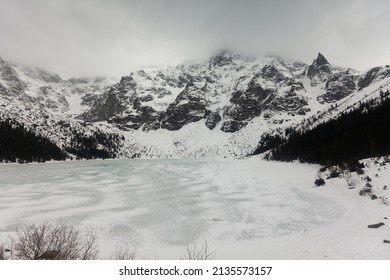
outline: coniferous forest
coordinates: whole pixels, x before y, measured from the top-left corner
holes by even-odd
[[[9,119],[0,120],[0,162],[17,162],[21,163],[34,162],[44,162],[50,160],[64,160],[68,158],[86,159],[109,158],[114,158],[118,150],[118,144],[121,140],[118,134],[107,134],[97,130],[90,135],[85,135],[76,131],[71,131],[72,137],[69,146],[62,149],[46,138],[29,130],[23,125]]]
[[[0,120],[0,161],[7,162],[42,162],[50,160],[65,160],[67,156],[61,149],[49,140],[26,129],[22,124],[14,123],[8,120]]]
[[[118,134],[110,134],[104,133],[100,131],[96,131],[91,135],[86,135],[73,130],[70,146],[66,150],[70,153],[77,156],[79,158],[91,159],[98,158],[106,159],[109,158],[115,158],[116,154],[118,150],[118,144],[121,140]]]
[[[278,136],[268,136],[265,143],[260,144],[256,153],[264,152],[267,148],[271,150],[267,157],[271,159],[287,161],[298,160],[302,162],[317,163],[328,165],[349,162],[364,158],[380,156],[390,153],[390,103],[389,92],[381,94],[380,100],[375,100],[363,103],[356,108],[348,112],[343,114],[338,118],[322,124],[310,130],[302,132],[291,132],[287,140],[284,140]]]

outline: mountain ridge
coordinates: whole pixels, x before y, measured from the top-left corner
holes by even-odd
[[[91,135],[102,133],[116,135],[115,151],[101,143],[100,148],[109,150],[118,157],[241,157],[252,153],[265,133],[280,133],[315,117],[325,121],[335,115],[337,111],[367,97],[376,95],[379,89],[388,89],[390,81],[390,66],[377,66],[361,72],[352,69],[332,65],[320,52],[310,65],[302,62],[287,62],[279,57],[271,56],[260,58],[226,51],[222,51],[204,63],[186,63],[175,66],[146,68],[133,72],[119,80],[106,78],[74,79],[63,80],[59,75],[42,69],[22,66],[0,59],[0,116],[4,119],[11,119],[19,122],[38,134],[46,137],[65,150],[71,150],[71,143],[76,134]]]

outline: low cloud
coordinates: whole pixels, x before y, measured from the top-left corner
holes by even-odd
[[[318,51],[323,52],[331,63],[351,67],[362,70],[372,66],[390,63],[390,38],[388,32],[390,25],[390,2],[384,0],[330,1],[307,0],[295,1],[246,1],[220,0],[208,1],[164,0],[120,1],[86,0],[82,1],[66,0],[0,0],[0,56],[22,63],[40,66],[59,73],[64,77],[78,76],[113,75],[118,76],[127,74],[145,65],[158,65],[175,64],[188,60],[199,60],[206,59],[222,47],[256,54],[275,53],[310,63]]]

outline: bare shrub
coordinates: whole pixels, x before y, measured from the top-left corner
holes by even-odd
[[[319,179],[316,179],[314,183],[315,183],[316,186],[320,186],[325,185],[325,181],[321,178],[317,178]]]
[[[367,194],[371,194],[372,192],[372,188],[370,187],[365,187],[359,191],[359,195],[363,196]]]
[[[136,256],[136,250],[132,249],[128,244],[121,242],[122,243],[117,243],[115,250],[111,253],[110,259],[113,260],[135,260]]]
[[[370,182],[373,180],[368,176],[366,176],[362,179],[365,180],[366,182]]]
[[[362,169],[357,169],[356,171],[358,175],[363,175],[364,174],[364,170]]]
[[[82,260],[92,260],[96,259],[99,252],[99,251],[96,244],[97,244],[97,236],[95,232],[89,230],[84,233],[84,237],[82,243],[82,248],[80,256],[81,261]]]
[[[4,242],[0,243],[0,260],[11,260],[13,259],[12,244],[11,240],[9,238]]]
[[[90,231],[81,231],[71,226],[58,221],[55,225],[45,222],[38,224],[34,223],[17,228],[16,237],[12,239],[14,246],[13,248],[15,256],[19,259],[30,260],[44,259],[67,260],[81,260],[94,259],[97,257],[98,251],[96,244],[97,239],[96,234]]]
[[[208,246],[207,240],[205,240],[200,247],[196,243],[192,245],[186,245],[185,250],[186,252],[185,255],[180,259],[185,260],[210,260],[214,258],[216,250],[210,250]]]
[[[340,174],[340,172],[336,170],[334,170],[330,173],[329,177],[330,179],[334,178],[338,178]]]

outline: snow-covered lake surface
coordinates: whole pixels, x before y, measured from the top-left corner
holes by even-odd
[[[52,222],[60,218],[66,222],[81,228],[93,228],[99,235],[101,257],[107,258],[118,242],[125,242],[135,249],[139,259],[177,259],[185,255],[185,244],[199,244],[207,240],[209,247],[216,250],[215,259],[390,259],[390,245],[383,243],[383,239],[390,239],[388,226],[373,230],[367,228],[367,224],[381,222],[389,211],[389,207],[352,193],[340,180],[322,187],[315,187],[313,182],[320,166],[292,163],[268,162],[255,158],[242,160],[105,160],[20,165],[16,164],[0,164],[0,241],[13,233],[18,225],[46,220]]]

